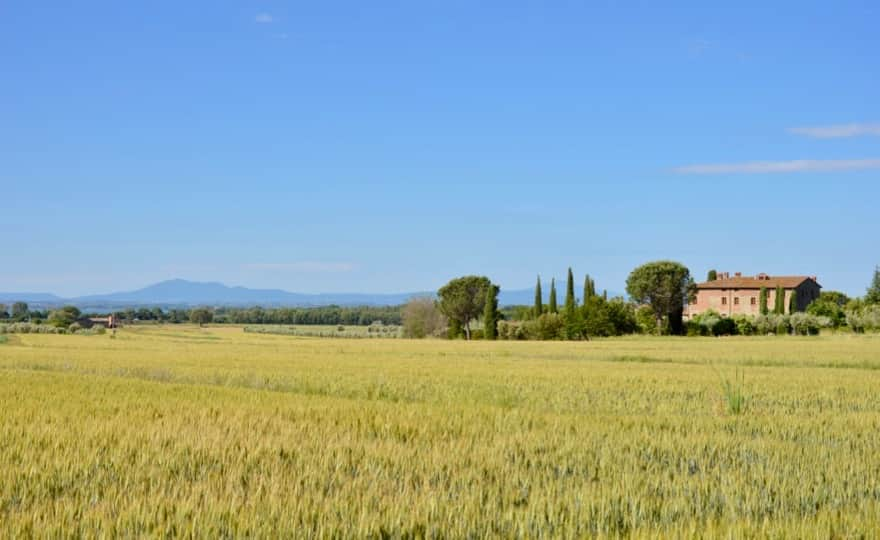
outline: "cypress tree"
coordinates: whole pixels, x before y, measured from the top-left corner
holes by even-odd
[[[768,292],[766,287],[761,287],[759,297],[759,307],[761,315],[766,315],[769,313],[768,302]]]
[[[581,325],[578,315],[574,290],[574,283],[572,270],[569,267],[568,271],[566,293],[564,308],[565,326],[565,330],[566,338],[570,340],[579,338]]]
[[[774,313],[780,315],[785,313],[785,293],[783,288],[780,284],[776,289],[775,294]]]
[[[585,304],[591,296],[590,280],[590,276],[587,274],[584,279],[584,285],[582,299],[582,304]]]
[[[573,310],[576,305],[576,301],[575,297],[574,288],[573,274],[571,268],[569,268],[568,271],[566,288],[565,307],[566,311],[570,308]]]
[[[535,295],[533,311],[534,311],[534,317],[537,318],[543,313],[543,305],[541,283],[540,276],[538,276],[536,285],[535,290]]]
[[[548,311],[550,313],[558,313],[556,292],[555,283],[555,278],[551,278],[551,286],[549,298]]]
[[[869,304],[880,304],[880,265],[874,269],[875,270],[872,283],[866,291],[865,302]]]
[[[717,279],[717,271],[713,269],[709,271],[707,277],[707,281],[716,281]]]
[[[603,291],[602,296],[603,300],[607,301],[608,299],[608,294],[607,289],[603,289]]]
[[[584,281],[584,288],[583,299],[584,303],[587,299],[597,296],[595,285],[595,281],[587,274]]]
[[[789,314],[792,314],[798,311],[797,290],[793,290],[789,302]]]
[[[491,284],[487,289],[483,317],[484,335],[484,339],[489,340],[495,340],[497,337],[497,323],[499,318],[498,309],[498,293],[500,289],[497,285]]]

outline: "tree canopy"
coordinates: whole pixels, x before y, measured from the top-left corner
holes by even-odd
[[[869,304],[880,304],[880,266],[874,268],[875,269],[871,285],[867,289],[865,297],[865,302]]]
[[[657,324],[658,332],[661,331],[664,317],[669,317],[681,312],[685,303],[694,295],[694,282],[690,274],[689,269],[680,263],[672,261],[657,261],[644,264],[635,269],[629,276],[626,283],[627,292],[635,302],[650,306]]]
[[[470,322],[479,317],[484,309],[487,291],[491,284],[490,280],[484,276],[476,276],[472,275],[453,279],[445,285],[438,291],[440,311],[451,321],[458,323],[464,329],[466,340],[471,338]]]

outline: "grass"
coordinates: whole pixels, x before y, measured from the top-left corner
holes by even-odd
[[[880,449],[879,338],[872,336],[701,339],[626,338],[570,343],[317,339],[242,332],[238,327],[165,326],[120,329],[116,336],[21,335],[0,348],[0,526],[1,536],[398,537],[586,537],[872,537],[880,520]],[[735,374],[730,385],[748,393],[748,410],[734,418],[709,361],[722,372]]]
[[[744,390],[745,384],[745,380],[744,373],[737,369],[732,379],[725,377],[719,372],[722,392],[726,405],[727,410],[730,414],[739,415],[743,413],[746,407],[747,401],[747,397]]]

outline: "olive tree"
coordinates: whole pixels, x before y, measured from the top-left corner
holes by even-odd
[[[424,297],[414,297],[408,301],[403,308],[402,317],[404,337],[421,338],[438,335],[446,326],[446,322],[444,317],[437,307],[436,303],[432,298]]]
[[[460,325],[464,330],[466,339],[470,340],[471,335],[470,326],[470,321],[478,318],[484,309],[488,288],[493,285],[486,276],[475,276],[471,275],[453,279],[445,285],[438,291],[439,300],[439,309],[452,323]]]
[[[205,324],[212,322],[213,318],[213,312],[206,308],[197,308],[190,311],[190,321],[195,324],[197,324],[201,327]]]
[[[627,279],[626,285],[627,291],[633,301],[650,307],[657,326],[658,333],[662,332],[663,322],[664,317],[673,317],[681,313],[685,304],[693,297],[695,286],[688,268],[678,262],[670,261],[657,261],[644,264],[633,270]]]

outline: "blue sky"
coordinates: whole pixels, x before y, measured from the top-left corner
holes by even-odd
[[[172,277],[310,292],[432,290],[458,274],[484,273],[507,289],[531,287],[536,276],[592,273],[599,287],[622,292],[627,273],[640,263],[659,258],[681,260],[701,279],[710,267],[732,272],[817,275],[826,288],[862,294],[880,257],[880,76],[880,5],[876,2],[759,2],[715,3],[490,1],[306,2],[255,1],[55,2],[13,0],[0,4],[0,221],[4,235],[0,291],[47,291],[70,295],[129,289]]]

